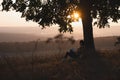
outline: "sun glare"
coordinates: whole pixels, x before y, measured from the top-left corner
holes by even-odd
[[[74,11],[71,16],[72,18],[75,22],[78,21],[79,21],[80,15],[80,13],[76,11]]]
[[[76,12],[74,12],[73,15],[74,19],[78,19],[80,17],[78,13]]]
[[[80,13],[76,11],[75,11],[70,15],[67,17],[70,18],[74,21],[71,23],[73,27],[77,27],[75,26],[80,27],[78,26],[82,27],[82,21],[80,17]]]
[[[67,16],[67,18],[74,20],[72,21],[75,22],[73,21],[78,21],[80,17],[80,13],[76,11],[73,12],[73,13]]]

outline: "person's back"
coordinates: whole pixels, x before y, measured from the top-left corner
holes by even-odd
[[[77,50],[77,54],[79,57],[82,53],[83,55],[85,50],[84,48],[83,45],[81,48],[80,46]]]

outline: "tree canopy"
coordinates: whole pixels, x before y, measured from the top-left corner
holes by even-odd
[[[110,18],[113,22],[117,22],[120,18],[120,0],[3,0],[2,5],[2,10],[8,11],[11,10],[16,10],[14,11],[22,13],[21,17],[25,17],[27,21],[30,20],[31,20],[38,23],[38,24],[43,26],[43,29],[46,26],[51,26],[53,24],[58,24],[60,28],[60,32],[64,32],[69,31],[69,32],[73,31],[72,26],[70,23],[74,21],[72,18],[68,18],[68,16],[72,14],[75,11],[77,11],[81,13],[81,15],[82,16],[84,16],[85,15],[80,12],[82,11],[81,10],[85,8],[81,5],[85,5],[87,6],[89,3],[89,10],[91,14],[91,17],[97,19],[97,21],[95,23],[97,26],[101,28],[107,26],[109,22]],[[81,3],[82,1],[82,4]],[[83,3],[84,1],[84,4]]]

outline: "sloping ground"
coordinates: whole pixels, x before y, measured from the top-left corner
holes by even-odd
[[[99,49],[103,50],[104,48],[104,50],[107,49],[115,49],[116,47],[114,45],[117,40],[117,37],[113,36],[111,37],[98,37],[94,39],[96,48]]]
[[[27,42],[1,42],[0,45],[0,56],[3,52],[3,54],[10,55],[22,54],[25,55],[31,55],[31,54],[33,51],[35,47],[36,41],[31,41]],[[34,53],[39,54],[49,54],[53,53],[51,54],[58,53],[64,53],[71,48],[73,48],[77,49],[79,45],[79,41],[76,41],[75,44],[72,45],[70,42],[66,41],[62,42],[63,43],[59,42],[61,43],[53,42],[47,43],[44,41],[39,41],[37,45],[37,47],[35,51],[37,51]],[[108,50],[119,49],[120,45],[119,45],[115,47],[114,44],[116,40],[117,37],[101,37],[99,38],[95,38],[95,43],[96,49],[101,50],[106,50],[106,49]]]

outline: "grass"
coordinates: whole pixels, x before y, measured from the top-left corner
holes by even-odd
[[[12,57],[7,56],[3,57],[0,58],[0,80],[120,80],[119,73],[120,75],[120,52],[118,51],[101,51],[97,52],[98,55],[93,56],[85,57],[82,59],[75,60],[71,59],[70,58],[64,61],[63,60],[63,55],[56,55],[48,57],[44,57],[38,56],[39,55],[34,56],[34,66],[32,71],[32,66],[31,56],[26,56],[24,60],[22,56]]]
[[[119,73],[120,75],[120,51],[118,50],[100,50],[95,53],[97,54],[89,54],[79,59],[73,59],[69,58],[65,60],[63,58],[64,54],[65,56],[65,51],[72,47],[77,48],[78,46],[78,42],[73,45],[67,42],[64,42],[60,47],[59,44],[52,42],[48,44],[47,44],[43,42],[38,42],[36,47],[36,42],[34,41],[32,42],[24,43],[0,43],[0,80],[120,80]],[[60,49],[58,48],[59,46],[60,48]],[[62,51],[59,50],[61,49]]]

